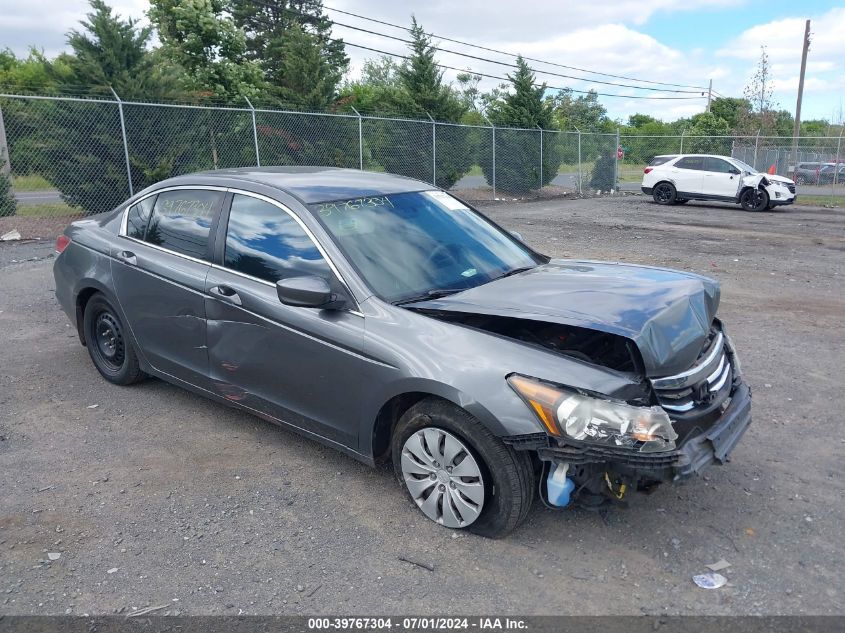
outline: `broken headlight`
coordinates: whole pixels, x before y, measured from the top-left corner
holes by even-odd
[[[551,435],[559,437],[564,436],[576,440],[629,448],[643,452],[673,450],[678,436],[666,412],[660,406],[644,407],[631,405],[624,402],[587,395],[578,391],[514,374],[507,378],[509,384],[534,412]]]

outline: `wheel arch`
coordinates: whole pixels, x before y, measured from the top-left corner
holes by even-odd
[[[367,437],[367,445],[360,447],[365,452],[372,456],[373,462],[380,463],[390,459],[390,442],[397,424],[401,417],[414,405],[426,398],[436,398],[466,412],[474,417],[497,436],[510,434],[501,423],[489,410],[476,400],[469,397],[450,385],[440,383],[425,381],[426,384],[410,384],[384,400],[375,415],[364,418],[371,420],[371,432],[362,436]]]
[[[85,347],[84,326],[84,315],[85,309],[92,296],[98,293],[103,294],[116,310],[120,310],[119,306],[109,290],[98,280],[89,278],[81,280],[77,286],[74,293],[75,318],[77,331],[81,344]],[[123,319],[122,311],[120,315]]]

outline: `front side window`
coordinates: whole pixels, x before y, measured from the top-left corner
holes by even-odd
[[[206,190],[173,190],[160,193],[156,199],[145,238],[146,242],[186,255],[200,259],[209,259],[208,244],[211,222],[223,196],[222,192]]]
[[[705,169],[706,171],[722,173],[731,173],[731,170],[736,169],[729,162],[719,158],[709,157],[705,159]]]
[[[675,163],[675,167],[683,169],[696,170],[704,170],[704,157],[685,157]]]
[[[156,197],[152,195],[137,203],[130,208],[127,214],[127,218],[126,235],[136,239],[143,240],[146,232],[147,226]]]
[[[370,286],[384,300],[396,303],[433,295],[438,292],[448,292],[475,287],[512,272],[536,266],[542,259],[482,216],[467,207],[457,199],[442,191],[426,191],[372,196],[310,205],[310,209],[326,228],[336,243]]]
[[[235,194],[232,201],[226,239],[224,265],[232,270],[274,283],[284,278],[316,275],[331,281],[332,275],[330,267],[315,244],[298,223],[285,211],[276,205],[250,196]]]

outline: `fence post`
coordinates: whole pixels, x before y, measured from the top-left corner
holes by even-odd
[[[354,107],[350,106],[357,116],[358,118],[358,129],[359,151],[359,169],[363,171],[363,145],[362,122],[362,117],[360,113]]]
[[[432,183],[436,188],[436,122],[427,111],[426,113],[432,124]]]
[[[756,170],[757,168],[758,148],[760,131],[759,127],[757,133],[755,137],[755,146],[752,166]]]
[[[248,105],[251,111],[252,120],[254,137],[254,142],[256,161],[256,166],[259,167],[261,166],[258,140],[256,119],[255,110],[250,100],[244,94],[244,98]]]
[[[12,185],[11,170],[11,164],[10,153],[5,130],[2,108],[0,108],[0,177],[8,177],[9,184],[10,188],[9,195],[14,197],[14,189]]]
[[[132,174],[130,164],[126,131],[122,101],[110,85],[110,90],[117,101],[123,141],[125,159],[130,197],[134,195],[134,190],[132,180]]]
[[[537,126],[539,130],[540,138],[540,147],[539,156],[540,160],[539,183],[539,187],[540,191],[544,186],[543,161],[543,129],[538,123]]]
[[[487,122],[490,126],[492,131],[492,180],[493,198],[496,199],[496,128],[486,115],[482,115]]]
[[[683,154],[684,137],[686,132],[685,128],[682,132],[680,139],[680,154]]]
[[[578,164],[578,189],[580,195],[582,192],[582,162],[581,139],[581,133],[580,129],[576,126],[575,128],[578,134],[578,154],[577,158]]]
[[[842,136],[843,130],[845,130],[845,126],[840,129],[840,134],[838,138],[837,145],[836,157],[832,182],[832,186],[831,195],[834,196],[836,192],[835,189],[837,184],[840,164],[840,156]],[[0,125],[3,123],[0,119]]]
[[[619,175],[619,150],[621,146],[620,143],[620,131],[617,126],[616,137],[616,146],[614,149],[614,179],[613,186],[612,190],[616,190],[618,194],[619,181],[618,183]]]

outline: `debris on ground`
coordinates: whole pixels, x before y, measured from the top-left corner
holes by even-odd
[[[727,582],[727,578],[720,574],[711,571],[707,573],[693,576],[693,580],[698,587],[706,589],[715,589],[724,586]]]
[[[407,558],[407,557],[401,555],[398,556],[398,560],[420,567],[429,571],[434,571],[434,567],[428,563],[422,562]]]
[[[709,569],[714,572],[718,572],[727,568],[731,566],[731,564],[723,558],[718,561],[714,563],[705,565]]]
[[[21,233],[17,230],[12,230],[0,236],[0,241],[14,241],[21,240]]]
[[[61,553],[53,552],[51,552],[47,554],[49,560],[51,561],[55,561],[60,559],[61,555]]]
[[[107,569],[107,574],[111,574],[115,573],[120,569],[116,567],[115,567],[108,570]]]

